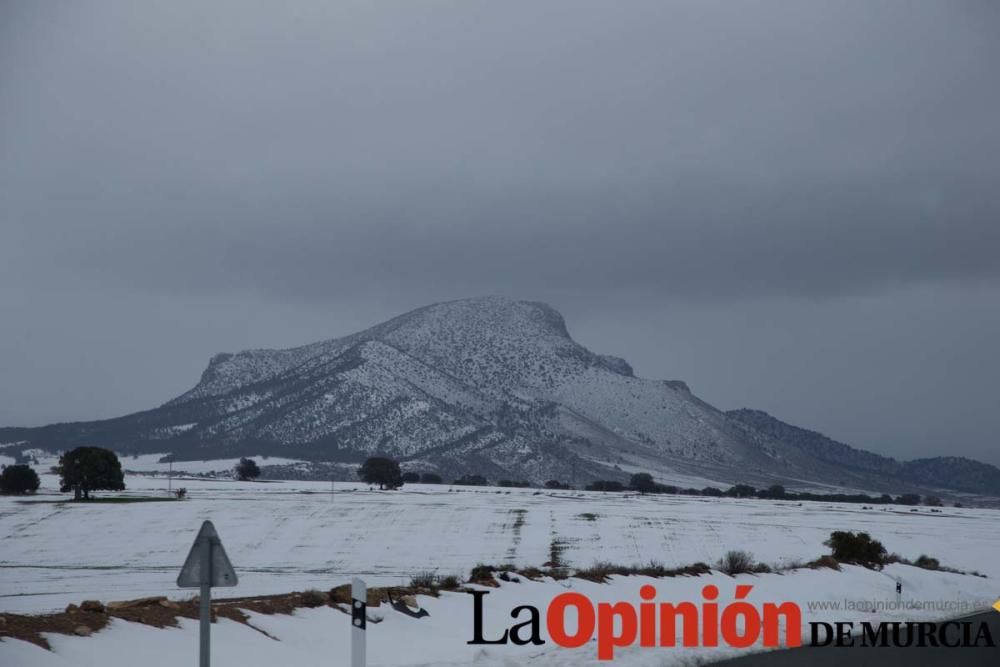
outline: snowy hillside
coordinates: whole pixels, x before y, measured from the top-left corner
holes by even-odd
[[[81,444],[96,444],[131,453],[170,452],[180,459],[228,458],[251,453],[321,462],[355,462],[377,452],[400,458],[408,470],[436,471],[448,478],[477,473],[492,479],[562,480],[625,479],[632,471],[649,471],[661,478],[683,475],[719,483],[746,482],[762,486],[776,482],[792,487],[810,483],[894,493],[950,486],[950,475],[920,468],[921,476],[898,477],[899,463],[854,450],[856,457],[837,457],[837,448],[805,447],[736,413],[725,414],[694,396],[683,382],[636,378],[625,360],[592,352],[572,340],[561,314],[545,304],[497,298],[479,298],[431,305],[346,337],[286,350],[255,350],[213,356],[196,387],[158,408],[111,420],[24,429],[0,429],[0,441],[57,450]],[[1000,482],[988,472],[975,492],[1000,494]]]

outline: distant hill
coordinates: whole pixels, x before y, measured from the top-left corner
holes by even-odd
[[[903,482],[929,487],[941,487],[968,492],[995,495],[1000,494],[1000,469],[988,464],[961,457],[945,457],[925,458],[902,462],[849,446],[829,438],[819,433],[787,424],[760,410],[742,409],[727,412],[727,417],[748,427],[747,436],[757,438],[760,445],[780,445],[797,450],[806,456],[837,465],[849,470],[865,473],[878,473]]]

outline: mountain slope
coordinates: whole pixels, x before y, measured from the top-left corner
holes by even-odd
[[[872,475],[881,476],[887,483],[893,481],[929,488],[942,487],[965,492],[995,495],[1000,494],[1000,469],[994,466],[962,457],[941,457],[917,459],[905,462],[858,449],[831,439],[819,433],[787,424],[760,410],[741,409],[727,412],[729,418],[744,427],[748,439],[755,439],[761,446],[780,449],[786,455],[812,459],[816,462],[831,464],[840,469],[840,474],[852,478],[871,479]]]
[[[158,408],[116,419],[27,429],[0,429],[0,441],[53,449],[93,443],[129,452],[171,452],[181,458],[214,458],[244,454],[268,454],[319,461],[357,461],[376,452],[399,457],[409,469],[435,469],[446,475],[483,474],[491,478],[563,479],[626,478],[631,471],[648,470],[666,478],[766,483],[785,480],[804,480],[865,488],[903,481],[896,474],[899,463],[814,436],[808,438],[768,421],[720,411],[694,396],[683,382],[640,379],[623,359],[593,353],[571,339],[562,316],[546,304],[481,297],[420,308],[356,334],[287,350],[255,350],[213,356],[196,387]],[[922,468],[924,478],[939,480]]]

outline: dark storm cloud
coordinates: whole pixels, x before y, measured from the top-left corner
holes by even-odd
[[[803,318],[870,321],[869,298],[887,324],[904,315],[900,302],[921,293],[930,312],[942,294],[962,294],[962,321],[934,319],[905,334],[916,348],[960,342],[997,324],[980,316],[995,300],[1000,269],[1000,86],[1000,11],[990,2],[711,3],[707,2],[537,2],[259,3],[63,4],[14,1],[0,7],[0,301],[20,324],[7,327],[4,364],[21,380],[0,389],[11,405],[0,422],[38,421],[143,407],[190,384],[208,352],[240,346],[287,345],[330,336],[429,301],[490,292],[550,300],[565,312],[575,333],[618,353],[611,316],[652,341],[664,332],[643,327],[647,313],[669,311],[675,319],[741,313],[720,346],[753,349],[774,340],[751,336],[753,311],[800,326]],[[44,399],[65,358],[37,380],[38,358],[83,345],[56,337],[61,312],[78,310],[95,342],[128,334],[161,345],[174,360],[148,366],[149,393],[123,389],[105,403],[71,387],[51,406]],[[784,416],[816,416],[798,393],[778,391],[775,378],[733,379],[705,346],[687,377],[716,401],[762,405]],[[987,364],[957,380],[954,403],[992,396]],[[671,375],[658,341],[629,347],[638,368]],[[869,414],[869,442],[905,451],[914,434],[883,439],[892,429]],[[130,372],[113,345],[84,364],[117,377]],[[212,332],[190,330],[170,347],[161,329],[194,318]],[[986,450],[997,425],[982,421],[961,435]],[[829,404],[849,390],[847,382],[824,388],[811,405]],[[769,370],[789,382],[799,371],[791,358]],[[680,347],[697,334],[676,327],[669,342]],[[848,328],[829,320],[827,338],[842,341]],[[248,331],[234,304],[260,315]],[[919,422],[928,396],[906,413]]]

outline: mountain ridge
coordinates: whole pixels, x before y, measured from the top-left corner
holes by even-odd
[[[925,461],[909,466],[781,422],[759,411],[721,411],[694,395],[683,381],[639,378],[625,359],[593,352],[573,340],[561,314],[545,303],[484,296],[424,306],[354,334],[282,350],[257,349],[213,355],[195,387],[156,408],[112,419],[17,429],[0,428],[0,441],[24,441],[26,446],[61,449],[81,444],[101,444],[134,453],[171,452],[181,458],[214,458],[248,454],[269,454],[316,461],[357,461],[376,452],[397,457],[410,469],[435,470],[447,475],[475,474],[531,479],[623,479],[635,471],[648,470],[663,477],[726,482],[745,481],[761,484],[802,481],[841,487],[904,490],[922,485],[953,486],[963,475],[975,481],[958,490],[1000,494],[1000,471],[979,462]]]

